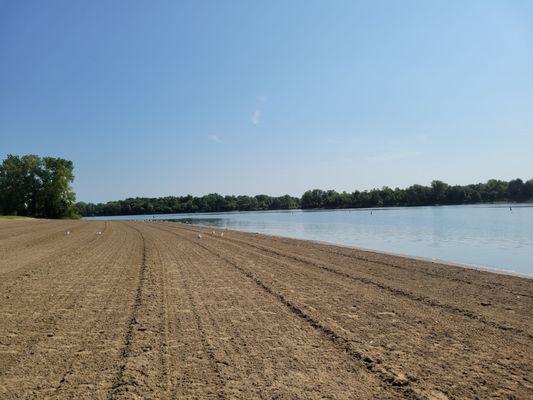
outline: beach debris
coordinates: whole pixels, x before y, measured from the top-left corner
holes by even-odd
[[[197,236],[198,239],[202,239],[202,236],[199,232]]]

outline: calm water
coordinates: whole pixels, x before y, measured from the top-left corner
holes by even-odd
[[[320,211],[235,212],[229,213],[179,214],[98,218],[105,219],[170,219],[210,226],[327,242],[447,261],[451,262],[510,271],[533,276],[533,206],[513,204],[511,212],[508,205],[478,205],[342,210]]]

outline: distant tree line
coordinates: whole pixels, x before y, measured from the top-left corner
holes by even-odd
[[[180,197],[171,196],[156,198],[133,198],[96,204],[80,202],[76,204],[82,216],[130,215],[205,212],[244,211],[303,209],[328,209],[399,206],[449,205],[500,202],[514,202],[533,201],[533,178],[524,183],[521,179],[506,181],[492,179],[484,183],[465,185],[449,185],[441,181],[433,181],[430,186],[414,185],[404,189],[385,187],[368,191],[340,192],[316,189],[305,192],[301,198],[289,196],[273,197],[265,195],[249,196],[223,196],[215,193],[199,197],[189,195]]]
[[[463,186],[459,185],[450,185],[438,180],[432,182],[430,186],[413,185],[405,189],[385,187],[368,191],[355,191],[351,193],[344,192],[340,193],[333,190],[324,191],[317,189],[305,192],[301,199],[301,209],[323,208],[329,209],[342,208],[409,206],[449,205],[500,202],[514,202],[533,201],[533,178],[524,183],[520,178],[508,182],[494,179],[484,183],[472,184]]]
[[[70,186],[74,179],[72,161],[51,157],[41,157],[34,155],[26,155],[21,157],[9,154],[0,166],[0,215],[14,215],[53,218],[71,218],[77,216],[77,210],[75,206],[75,195]]]
[[[286,195],[278,197],[272,197],[267,195],[247,196],[223,196],[215,193],[199,197],[194,197],[190,195],[178,197],[174,196],[155,198],[130,198],[122,200],[96,204],[82,202],[76,203],[81,216],[116,215],[162,214],[173,213],[214,212],[239,211],[279,210],[300,208],[300,199]]]

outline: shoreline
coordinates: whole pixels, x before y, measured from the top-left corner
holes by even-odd
[[[448,207],[456,207],[473,206],[481,208],[488,206],[485,208],[506,208],[510,206],[518,208],[529,208],[533,207],[533,201],[531,202],[518,202],[514,203],[508,202],[476,203],[454,204],[417,205],[409,206],[391,206],[369,207],[343,208],[307,208],[260,210],[244,210],[222,211],[209,211],[189,212],[173,213],[167,214],[163,213],[147,214],[128,214],[106,215],[89,215],[80,217],[83,220],[103,220],[107,219],[112,220],[128,220],[127,217],[140,217],[144,216],[149,217],[171,215],[179,215],[184,217],[198,215],[225,214],[256,213],[273,213],[282,212],[286,213],[295,212],[320,212],[343,211],[368,211],[397,210],[417,208],[422,208],[437,207],[441,208]],[[131,219],[132,222],[137,219]]]
[[[373,249],[350,245],[311,239],[306,239],[295,237],[270,234],[259,232],[246,231],[230,228],[224,228],[207,225],[178,222],[170,220],[160,220],[165,222],[169,222],[186,226],[192,226],[224,230],[246,234],[252,234],[275,238],[295,240],[324,245],[354,250],[380,255],[386,255],[410,260],[414,260],[442,266],[449,266],[482,272],[486,272],[501,275],[505,275],[529,279],[533,281],[533,275],[522,274],[517,272],[494,268],[453,262],[450,261],[419,256]],[[148,222],[158,222],[156,219]]]

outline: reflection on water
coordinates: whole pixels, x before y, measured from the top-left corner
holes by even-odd
[[[419,207],[344,210],[310,211],[242,212],[203,214],[187,214],[117,217],[117,219],[162,219],[216,227],[322,241],[384,251],[437,259],[453,262],[512,271],[533,276],[533,206],[514,204],[511,211],[508,205],[489,206],[484,205]]]

